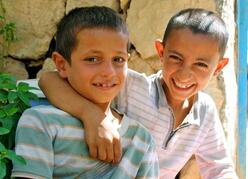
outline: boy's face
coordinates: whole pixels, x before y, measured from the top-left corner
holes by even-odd
[[[53,53],[53,58],[58,69],[61,77],[66,78],[70,84],[79,94],[100,105],[102,104],[104,105],[108,103],[115,97],[122,87],[124,83],[127,71],[127,63],[128,55],[127,51],[128,37],[127,35],[121,32],[117,32],[113,30],[107,29],[92,28],[90,29],[84,29],[80,31],[77,35],[77,44],[76,48],[72,51],[71,58],[71,64],[65,61],[61,55],[57,53]]]
[[[217,75],[221,70],[227,63],[227,59],[220,59],[220,55],[218,46],[218,42],[209,36],[200,33],[196,34],[192,33],[192,31],[186,28],[181,29],[173,30],[170,34],[164,46],[160,41],[156,41],[156,47],[159,55],[163,64],[163,79],[165,83],[166,87],[166,93],[168,101],[172,103],[180,103],[189,98],[193,96],[199,91],[206,87],[210,79],[213,75]]]

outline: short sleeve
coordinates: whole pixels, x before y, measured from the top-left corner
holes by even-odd
[[[54,158],[53,149],[53,142],[51,134],[49,133],[47,125],[45,121],[44,117],[35,110],[31,108],[25,111],[19,120],[16,132],[15,144],[16,142],[15,150],[16,154],[21,156],[26,160],[26,165],[22,165],[17,163],[13,163],[12,177],[16,177],[39,178],[52,178],[53,170],[53,162]]]

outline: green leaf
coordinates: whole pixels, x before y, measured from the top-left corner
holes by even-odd
[[[24,82],[20,82],[19,84],[18,82],[17,90],[20,91],[26,92],[29,91],[30,88],[28,84]]]
[[[2,73],[0,73],[0,89],[7,89],[11,90],[12,89],[16,89],[16,78],[8,74]]]
[[[8,98],[8,92],[3,90],[0,90],[0,103],[2,101],[6,101]]]
[[[19,98],[20,98],[22,102],[26,104],[28,106],[30,106],[30,102],[28,97],[26,93],[21,91],[18,91],[17,93]]]
[[[11,160],[13,161],[11,162],[16,162],[16,163],[25,165],[26,163],[23,157],[22,157],[18,155],[15,155],[17,154],[13,151],[9,150],[7,152],[7,158]]]
[[[0,135],[4,135],[9,133],[10,131],[7,129],[3,127],[0,127]]]
[[[5,113],[5,117],[7,117],[12,116],[19,111],[19,109],[17,105],[18,104],[12,103],[8,103],[10,104],[6,104],[6,105],[1,107],[0,110],[1,111],[5,112],[4,113],[3,116]]]
[[[0,84],[0,89],[7,89],[12,90],[16,88],[16,85],[8,82],[5,82]]]
[[[14,81],[17,79],[15,77],[9,74],[5,73],[0,73],[0,78],[2,79],[6,79]]]
[[[0,159],[8,158],[7,157],[7,150],[5,149],[6,150],[1,150],[0,153]]]
[[[35,87],[33,87],[29,86],[29,90],[41,90],[39,88]]]
[[[0,142],[0,152],[3,151],[7,150],[6,149],[4,145]]]
[[[5,113],[6,111],[7,116],[11,116],[15,114],[17,112],[18,112],[19,109],[16,107],[12,106],[8,106],[8,108],[5,108]]]
[[[8,95],[8,99],[9,103],[14,103],[15,101],[18,97],[17,92],[13,91],[10,91]]]
[[[35,94],[31,92],[27,92],[26,95],[27,95],[29,99],[38,100],[39,100],[38,96]]]
[[[0,160],[0,178],[4,178],[6,174],[6,163],[2,160]]]
[[[0,119],[5,117],[6,115],[7,114],[3,111],[5,110],[0,109]]]
[[[15,123],[15,121],[14,123],[15,119],[19,119],[20,118],[15,118],[11,116],[9,117],[7,117],[3,120],[1,120],[2,122],[3,127],[9,130],[11,130],[13,127]]]

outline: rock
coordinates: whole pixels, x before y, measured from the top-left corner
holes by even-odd
[[[16,77],[17,80],[21,80],[28,79],[28,72],[26,70],[24,63],[21,62],[13,59],[11,58],[6,58],[4,59],[3,60],[3,67],[0,67],[0,72],[7,73],[8,73]]]
[[[65,11],[65,0],[29,0],[15,1],[17,0],[8,0],[6,1],[2,1],[5,9],[6,9],[6,18],[11,22],[15,23],[16,27],[16,35],[18,39],[15,43],[12,43],[9,50],[9,54],[14,57],[20,59],[26,58],[34,60],[38,59],[46,55],[50,42],[54,35],[56,30],[56,25],[63,16]]]
[[[144,60],[138,55],[136,51],[133,50],[130,55],[129,61],[128,63],[128,67],[141,73],[146,73],[146,75],[149,75],[154,73],[154,69]]]
[[[56,69],[55,65],[52,59],[51,58],[47,58],[44,62],[42,69],[37,73],[37,78],[40,78],[41,74],[48,71],[52,71]]]
[[[72,9],[76,7],[90,6],[94,5],[105,6],[109,7],[117,11],[118,13],[118,4],[116,0],[93,0],[95,1],[89,0],[80,1],[78,0],[68,0],[67,2],[66,9],[66,13],[67,13]]]

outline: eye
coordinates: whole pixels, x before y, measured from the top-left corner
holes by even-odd
[[[89,62],[98,62],[100,60],[96,57],[88,57],[90,58],[85,58],[84,61]]]
[[[180,57],[176,55],[169,55],[169,58],[175,61],[181,61],[181,57]]]
[[[113,61],[119,64],[122,64],[126,62],[126,59],[122,57],[115,57],[114,56]]]
[[[201,62],[196,63],[197,66],[204,68],[208,68],[208,64]]]

